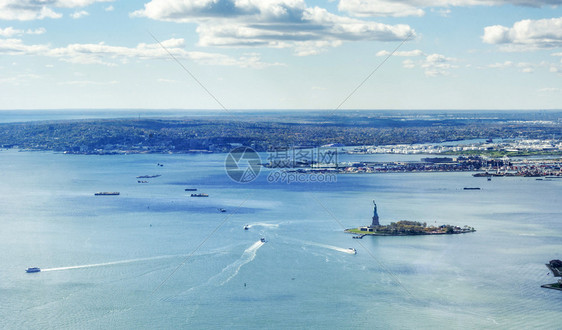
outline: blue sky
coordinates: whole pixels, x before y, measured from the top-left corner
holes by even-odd
[[[195,109],[221,109],[218,101],[228,109],[335,109],[380,64],[391,55],[370,78],[342,105],[341,109],[561,109],[562,99],[562,0],[343,0],[321,1],[287,0],[158,0],[146,1],[74,0],[0,0],[0,109],[90,109],[94,108]],[[172,57],[170,53],[198,80],[193,79]]]

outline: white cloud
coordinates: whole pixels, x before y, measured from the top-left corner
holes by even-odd
[[[343,42],[339,40],[327,41],[319,40],[321,41],[309,41],[295,42],[294,45],[295,55],[300,56],[304,56],[315,55],[320,53],[324,51],[329,47],[339,47]]]
[[[423,16],[425,13],[424,8],[431,8],[431,10],[443,16],[448,16],[450,12],[449,7],[486,6],[514,5],[519,6],[538,7],[562,4],[562,0],[339,0],[338,9],[343,12],[347,12],[353,15],[361,17],[372,16],[392,16],[396,17],[411,16]],[[445,8],[440,10],[435,10],[435,8]]]
[[[24,33],[24,31],[22,30],[15,29],[12,27],[8,27],[4,28],[0,28],[0,36],[7,37],[11,37],[16,35],[20,35]]]
[[[499,69],[510,68],[514,66],[514,63],[511,61],[505,61],[503,62],[499,62],[488,65],[489,68],[497,68]]]
[[[403,67],[407,69],[413,69],[419,67],[423,69],[426,76],[431,77],[441,76],[450,74],[450,70],[458,68],[458,65],[453,64],[459,60],[454,58],[450,58],[440,54],[431,54],[426,56],[421,60],[416,61],[409,59],[402,62]]]
[[[412,69],[416,67],[416,65],[414,61],[409,59],[402,61],[402,63],[404,68],[408,69]]]
[[[0,36],[5,37],[12,37],[17,35],[30,34],[35,35],[42,34],[46,32],[45,28],[38,28],[34,30],[29,29],[27,30],[14,29],[13,27],[7,27],[5,28],[0,28]]]
[[[557,18],[533,20],[527,19],[516,22],[512,27],[508,27],[497,25],[485,27],[482,39],[484,43],[502,45],[502,50],[509,51],[517,51],[534,50],[544,48],[553,48],[562,46],[562,18]]]
[[[341,0],[338,5],[338,9],[343,12],[348,12],[356,16],[362,17],[375,16],[392,16],[396,17],[413,16],[422,16],[426,13],[419,7],[426,7],[424,6],[416,6],[418,5],[407,3],[411,1],[397,1],[371,0],[373,1],[365,0]]]
[[[74,19],[78,19],[85,16],[87,16],[90,14],[87,11],[83,10],[79,11],[76,11],[69,15]]]
[[[536,90],[540,93],[561,93],[562,91],[562,89],[561,88],[553,87],[546,87],[548,88],[543,88]]]
[[[111,85],[118,84],[119,82],[115,80],[109,81],[100,81],[80,80],[76,80],[72,81],[69,81],[59,82],[58,85],[76,85],[80,86],[97,85]]]
[[[48,51],[49,47],[45,45],[24,45],[21,39],[8,38],[10,39],[0,39],[0,54],[11,55],[35,55],[43,53]]]
[[[110,12],[114,10],[114,7],[111,5],[108,6],[103,9],[107,12]]]
[[[458,66],[451,63],[456,62],[456,59],[452,58],[445,57],[444,55],[438,54],[432,54],[427,56],[421,66],[425,71],[425,75],[432,77],[442,75],[448,75],[451,69],[458,68]]]
[[[9,77],[1,77],[0,80],[0,84],[6,83],[11,85],[14,86],[24,85],[25,84],[31,80],[39,79],[43,77],[40,76],[35,74],[31,74],[27,73],[29,74],[19,74],[15,76]]]
[[[396,41],[415,36],[413,29],[404,24],[390,25],[335,15],[320,7],[307,7],[303,0],[185,0],[181,1],[163,0],[152,0],[141,9],[131,13],[131,17],[147,17],[155,20],[197,23],[196,31],[199,35],[199,46],[210,46],[248,47],[257,46],[283,48],[294,48],[296,55],[309,55],[318,53],[329,47],[336,47],[347,41],[363,40]]]
[[[417,50],[405,51],[395,51],[392,55],[392,56],[409,57],[423,56],[424,54],[421,50],[415,49]],[[391,55],[391,51],[383,50],[376,53],[376,56],[387,56]]]
[[[531,73],[535,72],[538,68],[547,68],[551,72],[555,73],[559,72],[560,65],[544,61],[538,63],[524,62],[520,62],[516,63],[511,61],[506,61],[504,62],[500,62],[487,65],[485,68],[500,69],[516,69],[523,73]]]
[[[449,17],[451,12],[451,10],[449,9],[433,9],[432,7],[431,11],[436,13],[440,16],[445,17]]]
[[[281,63],[263,63],[259,54],[253,53],[245,54],[237,59],[223,54],[202,52],[192,52],[184,50],[185,44],[184,39],[169,39],[161,42],[162,46],[157,43],[149,44],[141,43],[134,47],[115,46],[107,45],[103,42],[95,44],[70,44],[65,47],[54,48],[48,45],[26,45],[19,39],[9,38],[11,39],[0,39],[0,55],[33,55],[53,57],[66,62],[84,64],[100,64],[110,66],[115,66],[119,63],[125,63],[132,59],[170,59],[168,51],[176,57],[192,60],[200,64],[260,68],[282,65]]]
[[[157,82],[162,83],[172,83],[174,84],[179,83],[181,82],[177,80],[173,80],[164,78],[159,78],[158,77]]]
[[[44,34],[46,31],[46,29],[42,27],[41,27],[34,30],[29,29],[24,33],[28,34],[37,35]]]
[[[0,20],[19,20],[23,21],[50,18],[56,19],[62,17],[62,14],[55,12],[52,8],[75,8],[87,6],[97,2],[111,2],[114,0],[0,0]]]

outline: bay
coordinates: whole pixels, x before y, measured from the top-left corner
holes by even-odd
[[[79,328],[245,328],[476,328],[544,328],[557,323],[562,297],[559,291],[543,289],[539,285],[555,281],[543,264],[552,259],[562,259],[560,241],[562,235],[561,180],[538,181],[533,178],[473,178],[470,173],[421,173],[338,175],[335,183],[268,183],[268,170],[263,170],[255,181],[243,185],[231,180],[224,171],[225,154],[95,156],[0,150],[1,265],[0,270],[0,327],[5,329],[34,328],[74,329]],[[369,224],[374,199],[377,203],[382,224],[403,219],[424,221],[430,224],[472,225],[478,231],[461,235],[398,237],[367,237],[355,241],[342,229]],[[191,198],[184,188],[198,188],[198,192],[210,194],[208,198]],[[369,155],[369,160],[394,161],[397,156]],[[120,196],[93,196],[97,191],[120,191]],[[24,269],[36,266],[45,270],[36,274],[26,274]],[[153,179],[136,179],[140,175],[162,175]],[[466,186],[480,186],[480,191],[463,191]],[[358,250],[356,255],[348,253],[349,246]]]

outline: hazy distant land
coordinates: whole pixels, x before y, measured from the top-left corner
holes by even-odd
[[[195,116],[178,118],[141,118],[44,121],[0,124],[0,147],[88,154],[141,153],[227,152],[235,145],[250,146],[259,152],[286,147],[315,147],[332,144],[349,146],[433,143],[470,139],[511,138],[540,139],[560,139],[562,134],[562,112],[555,111],[516,112],[402,111],[338,111],[333,114],[326,112],[302,112],[291,111],[263,113],[248,112],[217,114],[210,116]]]

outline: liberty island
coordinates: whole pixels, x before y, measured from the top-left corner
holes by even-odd
[[[466,226],[462,227],[446,224],[438,226],[428,226],[426,222],[422,222],[405,220],[401,220],[396,222],[392,222],[388,225],[380,225],[376,202],[373,199],[374,208],[371,226],[364,226],[356,228],[345,229],[345,232],[354,234],[358,234],[361,236],[354,236],[354,238],[361,238],[366,235],[377,236],[401,236],[426,235],[460,234],[473,232],[477,231],[472,227]]]

